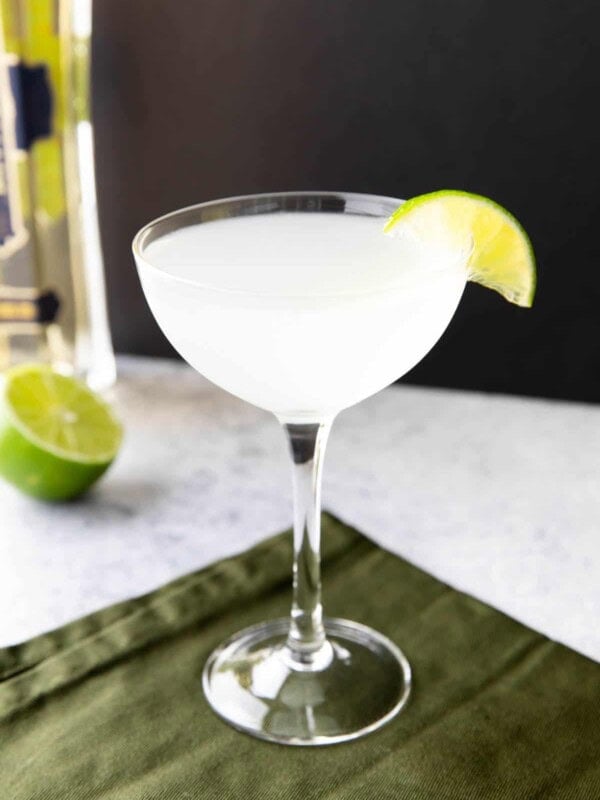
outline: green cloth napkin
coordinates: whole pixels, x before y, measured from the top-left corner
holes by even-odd
[[[359,800],[370,798],[402,800],[535,800],[595,800],[600,797],[600,666],[442,583],[384,550],[333,518],[324,517],[324,586],[327,612],[372,625],[399,643],[414,666],[415,687],[406,711],[380,731],[356,742],[321,748],[288,748],[259,741],[234,731],[210,712],[201,692],[200,677],[206,656],[222,639],[247,624],[287,613],[290,599],[291,536],[280,535],[247,552],[180,579],[148,595],[106,609],[16,647],[0,650],[0,799],[9,800],[173,800],[241,798],[267,800]]]

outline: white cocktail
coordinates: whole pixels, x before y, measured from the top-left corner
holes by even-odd
[[[203,375],[235,395],[273,412],[283,421],[322,421],[380,390],[411,369],[437,341],[452,317],[466,283],[464,262],[448,263],[448,255],[384,233],[382,217],[345,213],[285,211],[224,219],[182,227],[150,242],[145,249],[141,279],[148,302],[164,333],[181,355]]]

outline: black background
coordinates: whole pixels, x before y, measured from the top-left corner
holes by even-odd
[[[221,196],[288,189],[337,189],[407,197],[440,188],[462,188],[488,195],[509,208],[530,232],[538,258],[539,286],[533,311],[518,310],[479,286],[469,286],[454,320],[440,343],[406,379],[410,382],[596,401],[600,400],[600,270],[597,228],[600,190],[598,104],[600,5],[594,0],[526,0],[516,3],[494,0],[301,0],[146,0],[142,3],[100,0],[94,10],[94,113],[99,204],[115,345],[119,351],[167,355],[173,353],[146,308],[130,253],[131,236],[147,220],[175,208]]]

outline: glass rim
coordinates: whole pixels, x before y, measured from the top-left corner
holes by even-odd
[[[353,213],[359,216],[371,216],[383,219],[388,218],[405,200],[391,196],[341,191],[302,190],[292,191],[257,193],[225,197],[186,206],[157,217],[145,224],[134,236],[131,246],[135,261],[173,281],[200,286],[199,282],[174,275],[154,264],[145,254],[145,248],[150,242],[178,229],[192,225],[229,218],[290,211],[334,213]],[[228,207],[242,212],[226,214],[212,213]],[[188,216],[191,221],[185,225],[172,224]],[[317,201],[330,200],[330,207],[322,207]],[[252,210],[262,203],[266,204],[264,210]],[[291,201],[290,208],[281,205],[281,201]],[[276,204],[272,209],[268,207],[269,200]],[[315,207],[311,207],[310,200],[315,200]],[[208,286],[206,287],[219,291],[218,287]],[[295,199],[297,207],[292,207]],[[369,206],[374,210],[370,213]]]

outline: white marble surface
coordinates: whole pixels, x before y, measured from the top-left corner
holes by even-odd
[[[341,414],[334,427],[326,459],[324,505],[384,545],[455,586],[469,592],[593,658],[600,661],[600,491],[600,407],[396,386]],[[291,511],[286,447],[275,419],[213,387],[189,368],[175,362],[125,358],[120,360],[120,381],[114,396],[126,425],[127,438],[118,462],[87,499],[67,505],[47,505],[25,498],[5,484],[0,491],[0,645],[17,642],[113,602],[151,590],[174,577],[245,548],[288,525]]]

